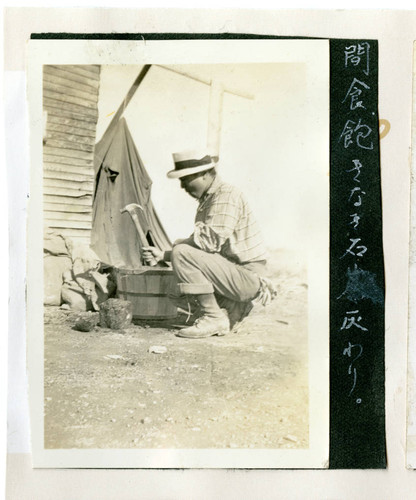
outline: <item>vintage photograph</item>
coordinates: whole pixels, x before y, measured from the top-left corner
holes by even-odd
[[[32,144],[32,234],[36,241],[31,277],[37,273],[44,292],[29,293],[30,313],[41,315],[29,336],[43,339],[35,354],[29,347],[31,387],[32,437],[39,466],[54,463],[58,466],[160,466],[325,467],[328,452],[329,212],[329,79],[328,43],[324,41],[251,41],[205,41],[132,43],[75,41],[33,42],[33,68],[29,75]],[[134,462],[94,459],[110,449]]]

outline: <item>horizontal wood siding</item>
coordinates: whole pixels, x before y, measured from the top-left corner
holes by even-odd
[[[79,171],[80,169],[76,167],[75,168],[63,165],[60,165],[57,169],[54,165],[48,164],[44,164],[44,179],[53,179],[72,180],[76,180],[82,182],[86,181],[90,181],[93,170],[87,168],[83,169],[81,173]],[[63,166],[67,168],[58,168]]]
[[[91,214],[93,209],[89,206],[80,204],[78,199],[78,203],[73,203],[68,204],[60,203],[58,204],[50,202],[50,196],[44,204],[44,209],[45,213],[48,211],[52,211],[56,213],[63,212],[69,215],[70,213],[84,214],[86,213]]]
[[[94,173],[93,162],[98,114],[97,104],[99,93],[100,67],[93,65],[84,66],[68,65],[59,66],[49,65],[43,68],[43,107],[47,113],[46,134],[43,150],[43,161],[44,225],[48,229],[89,245],[92,225],[92,207],[94,183]]]
[[[81,205],[89,208],[89,210],[92,210],[90,195],[86,194],[83,196],[77,197],[74,201],[74,197],[70,196],[63,196],[59,195],[57,196],[53,194],[51,195],[44,195],[44,205],[45,207],[48,203],[58,205],[57,211],[61,205]]]
[[[64,100],[65,95],[62,95],[62,99],[59,99],[59,95],[56,93],[51,93],[44,89],[43,98],[44,105],[50,107],[50,114],[53,115],[74,117],[81,121],[97,122],[98,115],[98,111],[94,108],[70,102],[66,99]]]
[[[77,82],[83,86],[79,88],[85,90],[85,87],[88,87],[98,89],[99,85],[99,81],[95,78],[91,78],[89,74],[87,77],[78,74],[69,68],[71,66],[44,66],[44,75],[60,78],[67,81],[67,86],[72,85],[72,82]]]
[[[79,159],[66,157],[62,157],[57,154],[48,154],[46,146],[44,148],[44,152],[43,156],[44,162],[47,162],[55,164],[60,164],[73,166],[84,167],[88,167],[93,168],[93,161],[89,159],[83,160],[84,159]]]

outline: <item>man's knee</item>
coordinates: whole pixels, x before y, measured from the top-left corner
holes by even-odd
[[[190,258],[192,261],[192,256],[195,252],[193,247],[187,244],[179,244],[174,246],[172,250],[171,257],[171,262],[174,269],[176,268],[185,262],[189,262]]]

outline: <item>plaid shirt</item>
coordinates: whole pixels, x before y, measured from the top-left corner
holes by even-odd
[[[195,220],[195,228],[192,238],[196,246],[207,252],[214,253],[219,253],[229,260],[241,264],[266,260],[266,253],[260,231],[246,200],[237,188],[222,182],[217,176],[208,190],[200,200]]]

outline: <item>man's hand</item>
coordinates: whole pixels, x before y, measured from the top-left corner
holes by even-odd
[[[163,260],[164,252],[155,247],[150,246],[152,247],[143,247],[142,249],[142,253],[143,259],[146,265],[153,266],[155,266],[159,261]]]

